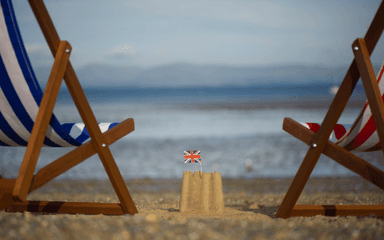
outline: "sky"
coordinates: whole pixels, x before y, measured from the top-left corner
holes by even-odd
[[[238,66],[267,66],[295,64],[329,66],[349,65],[353,57],[351,44],[358,37],[363,37],[380,3],[380,0],[324,0],[320,1],[300,0],[272,0],[268,1],[230,0],[211,1],[203,0],[165,0],[161,1],[143,0],[44,0],[45,3],[61,39],[69,41],[73,48],[71,59],[72,64],[79,67],[91,64],[107,64],[125,66],[151,67],[179,63],[187,63],[203,65],[212,64]],[[34,67],[52,65],[53,59],[32,12],[25,0],[14,0],[14,7],[24,41]],[[380,46],[372,57],[373,63],[381,63],[380,57],[384,52],[384,46]],[[384,45],[382,39],[378,44]]]

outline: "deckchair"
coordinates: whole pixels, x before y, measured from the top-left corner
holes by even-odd
[[[0,27],[0,146],[26,146],[26,151],[18,175],[16,179],[5,179],[0,175],[0,210],[15,212],[27,211],[41,213],[100,214],[114,215],[133,214],[138,212],[108,146],[134,130],[134,119],[128,119],[118,124],[98,124],[72,67],[69,58],[72,49],[68,41],[61,41],[58,35],[42,0],[30,0],[29,3],[39,24],[54,57],[54,63],[43,95],[35,76],[23,44],[12,5],[11,0],[1,0]],[[96,153],[100,158],[117,195],[120,203],[63,202],[43,201],[26,201],[27,195],[48,182]],[[53,114],[53,110],[63,77],[84,124],[61,124]],[[64,147],[77,146],[74,150],[57,159],[41,169],[34,175],[35,168],[42,146],[53,147]]]
[[[354,54],[354,59],[348,70],[330,107],[321,125],[317,126],[312,124],[301,124],[289,118],[284,118],[283,129],[300,140],[309,145],[309,149],[284,198],[276,214],[277,218],[285,218],[297,216],[312,216],[316,215],[335,216],[345,216],[349,215],[360,216],[367,216],[372,214],[378,216],[384,215],[384,205],[295,205],[321,154],[326,155],[340,164],[359,175],[373,184],[384,190],[384,172],[376,167],[353,154],[352,151],[365,151],[384,150],[379,142],[384,142],[384,107],[383,100],[384,80],[377,82],[370,58],[372,52],[382,33],[384,26],[384,0],[380,5],[378,10],[364,38],[357,38],[352,45],[352,50]],[[362,81],[368,102],[350,129],[345,129],[340,125],[336,125],[360,77]],[[328,139],[333,131],[337,137],[336,142],[332,142]],[[378,76],[380,81],[383,77],[383,67]]]

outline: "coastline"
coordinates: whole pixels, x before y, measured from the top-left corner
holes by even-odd
[[[222,109],[231,110],[249,110],[272,109],[324,109],[328,109],[332,102],[332,99],[328,100],[320,99],[312,101],[305,100],[285,101],[267,101],[259,101],[237,102],[215,102],[209,103],[191,104],[191,108],[194,108],[202,110],[218,110]],[[363,100],[351,100],[346,104],[346,109],[362,109],[367,101]]]

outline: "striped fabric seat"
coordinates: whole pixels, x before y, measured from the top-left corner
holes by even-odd
[[[1,9],[0,24],[0,145],[5,146],[26,146],[28,142],[39,108],[43,93],[39,85],[32,68],[20,34],[18,26],[11,2],[6,0],[2,0],[0,5]],[[53,114],[45,137],[44,146],[57,147],[62,147],[79,146],[90,138],[87,131],[82,123],[67,123],[61,124]],[[103,133],[118,123],[102,123],[98,125]]]
[[[379,138],[377,134],[376,127],[373,118],[372,114],[371,109],[367,101],[364,107],[358,117],[352,125],[345,125],[337,124],[334,129],[331,136],[330,135],[330,140],[349,151],[365,152],[372,151],[381,150],[381,146]],[[378,74],[377,79],[380,91],[384,100],[384,80],[382,80],[384,77],[384,64],[383,64]],[[316,123],[301,123],[306,127],[315,132],[319,131],[320,125]]]

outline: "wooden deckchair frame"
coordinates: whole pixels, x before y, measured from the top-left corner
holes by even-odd
[[[352,45],[355,58],[350,66],[344,79],[324,119],[318,132],[315,133],[289,118],[284,119],[283,129],[297,138],[309,145],[310,147],[281,204],[276,214],[277,218],[285,218],[297,216],[313,216],[317,215],[336,216],[342,216],[353,215],[357,216],[380,215],[384,215],[384,205],[295,205],[303,189],[321,154],[322,153],[384,190],[384,172],[333,143],[327,140],[330,135],[345,107],[360,77],[361,77],[364,88],[372,113],[381,144],[384,142],[384,105],[370,59],[370,56],[384,29],[384,0],[380,5],[378,10],[364,38],[365,39],[358,38]]]
[[[98,214],[117,215],[129,214],[133,215],[138,212],[108,146],[117,140],[134,130],[134,119],[128,119],[102,134],[100,129],[72,66],[68,58],[72,50],[69,43],[60,39],[42,0],[28,0],[55,59],[49,78],[31,134],[20,170],[17,179],[3,179],[0,175],[0,210],[5,209],[9,211],[18,212],[26,211],[44,213]],[[26,201],[27,194],[42,186],[51,180],[95,154],[96,152],[99,156],[119,199],[120,203],[65,202],[33,201]],[[46,166],[33,175],[53,110],[63,77],[90,136],[91,141],[80,146]]]

